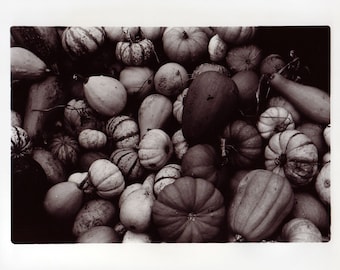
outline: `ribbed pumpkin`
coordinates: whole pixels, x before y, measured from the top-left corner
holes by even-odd
[[[182,126],[183,134],[189,144],[201,143],[206,142],[215,137],[223,126],[230,120],[237,108],[238,90],[234,82],[230,78],[215,71],[208,71],[201,74],[193,80],[189,87],[187,95],[184,101],[183,115],[182,120]]]
[[[221,193],[209,182],[203,179],[190,177],[181,177],[171,184],[166,186],[159,194],[152,208],[152,214],[153,222],[162,240],[168,242],[207,242],[213,240],[220,231],[221,225],[225,217],[225,212],[224,199]]]
[[[97,194],[101,197],[105,199],[111,199],[116,197],[120,195],[125,188],[125,184],[124,177],[119,168],[115,164],[110,161],[106,159],[99,159],[94,161],[89,168],[88,173],[90,182],[94,187]]]
[[[189,146],[183,135],[182,129],[178,129],[172,136],[171,139],[173,144],[174,152],[177,158],[180,160],[184,157],[183,156],[187,151],[189,147]]]
[[[318,157],[317,148],[307,136],[296,130],[286,130],[272,136],[268,144],[265,149],[265,168],[287,178],[294,187],[304,186],[311,182],[317,172],[318,162]]]
[[[66,135],[62,134],[58,134],[54,136],[49,144],[50,151],[65,165],[70,165],[68,164],[74,165],[77,163],[80,150],[79,144],[77,140],[73,137]]]
[[[224,66],[219,64],[206,62],[196,66],[196,67],[193,71],[191,78],[194,79],[199,75],[207,71],[215,71],[230,77],[230,73],[228,69]]]
[[[117,165],[120,170],[124,176],[125,180],[126,183],[129,184],[133,182],[140,182],[142,181],[142,177],[145,171],[139,160],[138,153],[134,148],[119,148],[112,152],[110,156],[110,160],[116,165]]]
[[[273,234],[293,208],[294,200],[294,194],[289,181],[285,178],[279,175],[266,170],[258,169],[246,174],[239,183],[236,194],[233,198],[228,210],[228,220],[231,231],[236,235],[236,238],[248,241],[258,241],[265,240]]]
[[[101,27],[67,27],[64,31],[62,35],[62,46],[65,51],[69,54],[71,58],[78,58],[95,52],[104,44],[105,38],[105,30]]]
[[[251,45],[246,45],[234,47],[228,51],[226,57],[226,61],[227,67],[229,67],[231,71],[236,72],[242,71],[245,70],[254,70],[258,67],[260,63],[262,58],[261,53],[261,49],[255,45],[253,44],[249,44]]]
[[[191,63],[196,62],[207,54],[208,45],[209,39],[205,32],[204,32],[198,27],[170,27],[165,29],[162,39],[163,43],[163,48],[165,53],[170,60],[182,64]]]
[[[265,139],[269,139],[273,134],[284,131],[285,130],[290,130],[295,128],[295,124],[293,120],[292,116],[289,111],[282,107],[270,107],[264,111],[259,117],[257,124],[257,128],[261,136]]]
[[[161,168],[165,165],[172,155],[173,151],[173,146],[170,138],[167,133],[160,129],[151,129],[143,136],[139,144],[138,151],[138,155],[141,163],[144,168],[152,170],[157,170]]]
[[[283,241],[292,242],[322,242],[322,235],[320,231],[315,225],[314,223],[307,219],[303,218],[293,218],[283,226],[281,233],[281,237]]]
[[[183,103],[188,91],[188,88],[185,88],[177,97],[173,104],[173,115],[178,122],[181,123],[182,123],[183,107],[184,107]]]
[[[139,134],[139,128],[137,123],[132,117],[125,115],[119,115],[109,119],[106,124],[106,133],[109,140],[112,140],[113,146],[117,148],[125,148],[136,147],[138,144],[140,139]]]
[[[11,158],[17,158],[25,156],[31,155],[33,150],[33,146],[30,138],[26,131],[23,128],[15,126],[11,126]]]
[[[129,41],[121,41],[117,43],[115,53],[117,60],[121,61],[124,64],[130,66],[139,66],[143,65],[151,59],[151,58],[154,54],[154,46],[152,41],[148,39],[141,39],[143,40]]]
[[[208,45],[208,51],[210,60],[214,62],[218,62],[224,59],[226,55],[228,48],[228,47],[227,43],[223,40],[222,40],[218,34],[216,34],[210,38]]]
[[[221,140],[221,149],[222,157],[225,163],[230,165],[238,169],[243,169],[250,168],[256,165],[258,161],[261,157],[263,152],[262,145],[262,141],[261,137],[259,133],[254,126],[242,120],[236,120],[227,125],[224,129],[221,135],[220,142]]]
[[[158,196],[158,195],[164,188],[166,186],[173,183],[177,179],[181,177],[182,176],[181,165],[172,163],[166,165],[158,171],[155,177],[153,189],[155,195]]]
[[[246,43],[252,40],[256,32],[256,27],[250,26],[242,26],[244,27],[239,26],[235,26],[231,27],[232,26],[224,27],[217,27],[216,26],[215,31],[221,38],[223,40],[228,44],[239,44]]]
[[[182,168],[182,172],[183,176],[189,176],[197,178],[202,178],[211,183],[216,183],[217,179],[218,163],[217,153],[215,149],[209,144],[196,144],[188,149],[186,153],[183,156],[181,164]]]

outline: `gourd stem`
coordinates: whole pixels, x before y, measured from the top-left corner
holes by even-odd
[[[234,237],[235,241],[234,239],[234,242],[244,242],[245,240],[245,239],[242,235],[238,234],[235,234]]]
[[[188,39],[189,36],[188,35],[186,31],[184,31],[182,32],[183,36],[184,39]]]
[[[47,112],[49,112],[59,108],[64,108],[68,105],[62,104],[61,105],[57,105],[53,107],[45,109],[32,109],[32,111]]]

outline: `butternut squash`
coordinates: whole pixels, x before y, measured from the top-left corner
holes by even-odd
[[[165,97],[164,95],[158,94],[151,94],[144,99],[139,108],[138,113],[138,121],[140,132],[140,138],[142,138],[148,130],[156,128],[162,128],[163,126],[171,116],[173,107],[172,103],[169,98]]]
[[[269,82],[270,86],[285,97],[299,111],[304,115],[314,121],[320,124],[328,124],[330,121],[330,97],[328,93],[318,88],[301,84],[288,79],[278,73],[274,73],[270,78]]]

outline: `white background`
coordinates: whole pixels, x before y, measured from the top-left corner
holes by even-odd
[[[6,1],[1,1],[0,22],[1,35],[0,42],[1,49],[0,66],[1,119],[0,204],[0,268],[5,270],[10,269],[120,269],[269,269],[340,269],[339,230],[340,232],[339,215],[340,180],[339,176],[337,147],[338,122],[335,116],[337,115],[339,84],[339,24],[336,1],[299,1],[295,0],[275,1],[218,1],[214,0],[200,1],[148,1],[144,0],[134,1],[81,1],[59,0],[53,2],[32,0],[28,1]],[[106,26],[104,25],[128,26],[145,25],[149,26],[220,25],[283,25],[329,25],[331,29],[331,65],[332,137],[332,239],[331,243],[309,244],[164,244],[125,245],[119,244],[105,245],[13,245],[10,241],[10,160],[9,156],[10,120],[10,87],[9,30],[11,25],[46,25],[53,26],[84,25]]]

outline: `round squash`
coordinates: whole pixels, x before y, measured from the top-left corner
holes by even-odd
[[[324,164],[316,178],[315,185],[315,189],[320,199],[324,204],[329,205],[330,205],[330,187],[331,183],[330,174],[330,162],[328,162]]]
[[[176,164],[172,163],[173,164],[168,164],[159,170],[155,176],[154,184],[153,189],[155,196],[157,197],[158,195],[163,189],[166,186],[173,183],[177,179],[181,177],[182,175],[181,165]]]
[[[167,133],[160,129],[151,129],[144,135],[139,144],[138,152],[138,156],[141,164],[144,168],[152,170],[158,170],[164,166],[168,161],[172,155],[173,151],[173,146],[170,138]]]
[[[281,237],[283,241],[292,242],[322,242],[322,235],[320,231],[314,224],[314,223],[307,219],[301,218],[293,218],[284,225],[281,232]]]
[[[181,123],[182,123],[183,107],[184,107],[183,103],[188,91],[188,88],[185,88],[177,97],[173,104],[173,115],[178,122]]]
[[[145,38],[149,39],[152,41],[157,41],[161,39],[163,35],[165,28],[163,27],[155,27],[145,26],[141,26],[140,29],[141,35]]]
[[[238,94],[238,90],[236,85],[230,78],[215,71],[208,71],[201,74],[193,80],[189,87],[187,95],[184,101],[183,115],[182,120],[182,128],[183,134],[189,144],[204,143],[209,141],[216,136],[227,122],[231,119],[237,108]]]
[[[212,183],[216,183],[217,179],[218,163],[218,155],[215,149],[209,144],[198,144],[189,148],[183,156],[181,164],[182,168],[182,176],[189,176],[197,178],[201,178],[206,180]]]
[[[16,126],[11,126],[11,158],[13,159],[17,158],[31,155],[33,150],[33,146],[31,142],[31,140],[28,134],[23,128]]]
[[[101,131],[93,129],[84,129],[79,133],[78,140],[80,146],[86,149],[91,150],[98,150],[102,148],[106,145],[107,141],[107,137],[105,133]]]
[[[143,166],[141,164],[138,156],[138,152],[133,148],[118,148],[111,153],[110,159],[120,170],[124,176],[127,185],[132,183],[133,182],[141,182],[142,178],[143,175],[145,171]]]
[[[238,169],[247,169],[254,167],[263,154],[262,144],[262,140],[260,135],[256,128],[242,120],[235,120],[227,125],[222,132],[220,139],[221,141],[221,154],[225,164],[228,164]]]
[[[139,27],[128,27],[125,26],[121,27],[105,27],[103,28],[106,34],[108,40],[112,43],[117,43],[121,41],[124,41],[135,40],[135,38],[139,31]]]
[[[226,55],[228,47],[227,43],[223,40],[222,40],[218,34],[216,34],[210,38],[208,45],[208,49],[209,57],[212,62],[218,62],[224,59]]]
[[[127,101],[127,93],[125,88],[121,82],[114,78],[102,75],[89,76],[88,81],[84,83],[84,94],[86,99],[91,107],[100,114],[104,116],[112,117],[117,115],[125,108]]]
[[[262,58],[261,53],[261,49],[256,46],[257,45],[251,44],[250,45],[246,45],[234,47],[227,52],[226,59],[226,63],[230,70],[234,72],[237,72],[245,70],[256,70],[258,67],[260,63]]]
[[[208,45],[209,39],[205,32],[204,32],[198,27],[170,27],[165,29],[162,39],[163,43],[163,48],[165,53],[170,60],[182,64],[192,63],[196,62],[206,55],[208,51]]]
[[[154,46],[152,41],[148,39],[144,39],[140,40],[138,39],[135,41],[130,40],[128,41],[121,41],[116,44],[116,49],[115,51],[116,59],[120,61],[124,64],[128,66],[138,66],[145,65],[151,58],[154,54]]]
[[[246,43],[252,40],[252,39],[255,35],[256,31],[256,27],[250,26],[242,26],[244,27],[238,26],[226,26],[224,27],[217,27],[216,26],[215,31],[221,38],[223,40],[228,44],[233,44],[237,45],[241,44]]]
[[[70,57],[74,59],[88,55],[97,51],[104,44],[105,38],[105,30],[101,27],[79,27],[73,26],[75,27],[67,27],[64,31],[62,35],[62,45],[63,49],[67,52]]]
[[[110,141],[112,141],[114,147],[119,148],[132,148],[137,146],[139,142],[140,138],[139,133],[139,128],[137,123],[132,117],[125,115],[119,115],[109,119],[106,124],[106,133]]]
[[[294,194],[289,181],[285,178],[279,175],[263,169],[257,169],[246,174],[239,183],[236,193],[233,198],[228,210],[228,220],[231,231],[240,239],[247,241],[260,241],[265,240],[271,236],[278,228],[286,217],[292,210],[294,203]]]
[[[329,147],[330,147],[330,143],[331,127],[329,123],[324,129],[323,131],[323,135],[326,143],[328,146]]]
[[[213,240],[220,231],[222,223],[225,217],[225,212],[224,199],[221,193],[209,182],[203,179],[186,176],[179,178],[173,183],[165,187],[159,194],[153,205],[152,212],[153,222],[162,240],[168,242],[207,242]]]
[[[311,182],[317,173],[318,163],[318,157],[317,148],[307,136],[296,130],[286,130],[272,136],[268,144],[265,149],[265,167],[269,170],[280,175],[288,178],[293,187],[299,187],[304,186]]]
[[[125,184],[124,177],[118,167],[110,161],[106,159],[98,159],[92,163],[88,171],[90,181],[99,196],[105,199],[111,199],[120,195],[125,188]]]
[[[271,137],[276,133],[282,132],[286,130],[291,130],[295,128],[295,124],[293,120],[293,118],[289,111],[282,107],[270,107],[264,111],[259,117],[258,121],[257,122],[257,128],[262,138],[267,139]]]
[[[101,226],[95,226],[91,228],[87,231],[78,236],[76,240],[77,243],[117,243],[121,242],[121,240],[118,234],[112,227],[103,225],[99,225]]]
[[[80,150],[80,148],[77,139],[74,138],[68,135],[60,134],[53,136],[49,144],[49,148],[53,155],[54,155],[65,165],[74,165],[77,163]]]
[[[209,71],[215,71],[227,76],[228,77],[230,77],[230,73],[228,69],[224,66],[219,64],[206,62],[196,66],[196,67],[193,71],[191,78],[193,80],[199,75],[204,72]]]

